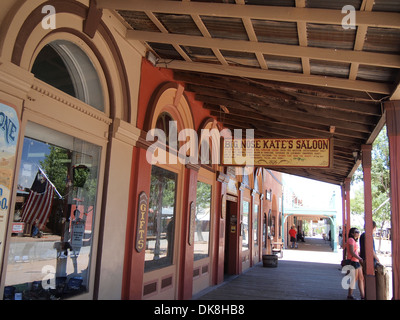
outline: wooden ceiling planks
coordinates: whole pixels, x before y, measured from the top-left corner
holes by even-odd
[[[371,143],[385,123],[385,114],[381,103],[389,98],[396,99],[400,98],[400,3],[396,0],[340,0],[336,1],[316,0],[186,0],[178,1],[152,0],[97,0],[98,7],[112,10],[128,24],[126,35],[128,41],[142,41],[159,59],[157,66],[173,69],[175,80],[185,84],[185,90],[193,92],[196,99],[203,102],[206,109],[227,128],[253,128],[257,137],[297,138],[308,137],[334,137],[334,167],[330,169],[292,169],[282,168],[281,171],[332,183],[340,184],[351,175],[359,164],[352,154],[360,152],[362,144]],[[356,11],[356,28],[345,28],[341,25],[343,17],[342,8],[346,5],[352,5]]]
[[[302,170],[298,168],[273,168],[276,170],[337,184],[346,177],[356,164],[353,152],[360,153],[361,145],[366,143],[382,116],[381,102],[368,100],[360,96],[356,98],[350,92],[323,90],[301,86],[297,87],[293,86],[287,88],[283,85],[276,88],[276,83],[272,83],[249,81],[245,79],[219,77],[214,75],[200,74],[192,74],[182,71],[174,71],[175,80],[186,82],[186,90],[194,93],[196,99],[204,103],[204,108],[210,110],[211,114],[228,129],[255,129],[255,137],[262,138],[309,138],[334,137],[334,167],[330,169],[312,169]],[[334,133],[330,133],[331,126],[335,127]]]

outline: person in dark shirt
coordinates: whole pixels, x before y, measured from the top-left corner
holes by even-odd
[[[360,256],[363,258],[364,262],[366,258],[365,247],[365,233],[364,231],[360,237]],[[375,247],[375,243],[373,238],[373,251],[374,263],[374,267],[376,267],[376,265],[380,263],[379,260],[379,259],[376,254]],[[374,220],[373,223],[373,228],[372,233],[374,233],[376,229],[376,224]]]

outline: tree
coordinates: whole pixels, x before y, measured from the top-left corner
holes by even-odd
[[[389,149],[387,135],[385,125],[375,140],[373,144],[371,155],[372,162],[371,167],[372,206],[373,214],[373,219],[382,230],[386,222],[390,221],[390,206],[388,200],[390,196],[390,174]],[[355,191],[355,197],[351,202],[351,213],[359,215],[364,214],[364,192],[362,188]],[[353,185],[363,181],[363,176],[362,167],[360,166],[356,171],[353,177],[352,182]]]

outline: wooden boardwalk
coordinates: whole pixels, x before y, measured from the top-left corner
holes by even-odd
[[[194,299],[201,300],[345,300],[347,295],[347,290],[342,288],[342,280],[344,276],[341,272],[340,264],[341,258],[341,250],[335,254],[323,239],[308,238],[305,243],[300,243],[298,249],[285,249],[283,259],[279,259],[277,268],[267,268],[262,266],[262,263],[257,264],[240,275],[232,277],[220,285],[210,288],[194,297]],[[358,290],[354,290],[354,294],[358,297]]]

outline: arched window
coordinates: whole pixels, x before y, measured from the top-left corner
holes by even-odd
[[[90,105],[99,110],[104,112],[104,98],[101,84],[97,73],[91,61],[84,51],[71,42],[64,40],[55,40],[44,46],[37,56],[34,63],[31,71],[35,77],[60,90]]]
[[[258,170],[255,170],[254,173],[254,189],[257,191],[259,191],[259,183]]]
[[[162,112],[157,119],[156,126],[156,128],[161,130],[165,133],[166,143],[167,146],[170,146],[170,137],[174,136],[176,140],[177,138],[177,128],[176,123],[170,114],[166,112]]]

